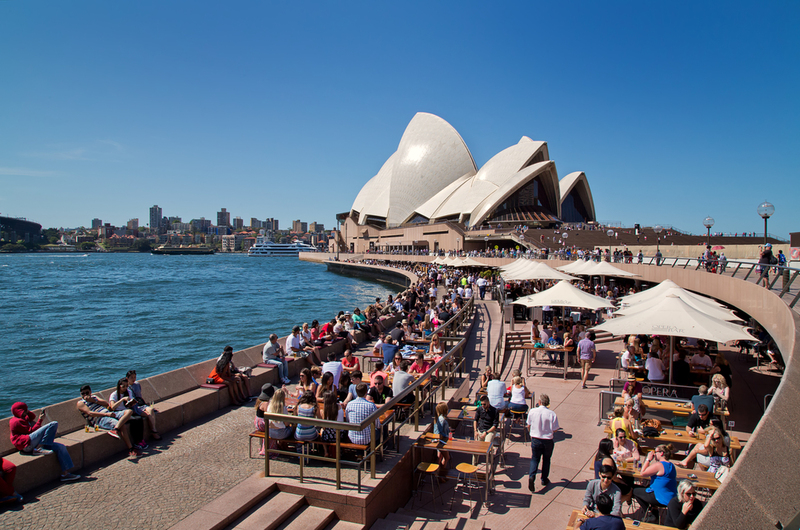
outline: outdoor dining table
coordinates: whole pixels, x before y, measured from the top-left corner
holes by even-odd
[[[462,439],[440,440],[438,436],[431,433],[426,433],[418,439],[415,445],[421,449],[434,449],[446,451],[454,453],[485,458],[485,489],[484,500],[488,503],[488,497],[494,476],[493,466],[492,443]]]
[[[557,348],[537,347],[533,344],[528,343],[518,347],[527,352],[525,356],[526,368],[526,376],[529,376],[532,368],[531,363],[532,358],[537,366],[540,365],[539,359],[537,355],[540,352],[555,353],[553,354],[559,353],[563,354],[563,378],[567,380],[567,376],[569,368],[569,361],[570,353],[575,349],[571,347],[567,348],[561,347]]]
[[[676,477],[678,482],[684,479],[690,480],[696,487],[710,490],[712,492],[716,491],[722,484],[715,478],[714,473],[697,469],[698,470],[694,470],[682,468],[676,465]],[[649,477],[644,477],[641,473],[641,469],[635,469],[632,463],[626,463],[625,467],[620,466],[617,470],[619,474],[632,477],[636,480],[641,481],[649,480]],[[695,478],[689,476],[694,474]]]
[[[671,530],[674,528],[661,525],[636,521],[632,519],[622,519],[626,530]],[[572,512],[566,527],[567,530],[576,530],[579,528],[578,521],[588,518],[578,509],[574,509]]]
[[[651,399],[643,399],[642,402],[648,410],[655,410],[669,412],[675,415],[682,416],[687,416],[691,414],[691,402],[662,401]],[[731,413],[726,409],[715,408],[714,415],[721,416],[727,416]],[[614,406],[623,406],[623,401],[622,397],[617,397],[614,402]]]
[[[652,441],[657,444],[665,443],[682,444],[693,444],[705,442],[705,436],[699,437],[690,435],[684,430],[669,428],[662,428],[660,435],[652,438],[639,436],[638,440],[640,447],[644,441]],[[737,437],[729,435],[730,441],[730,450],[735,457],[735,452],[742,450],[742,445]],[[607,434],[612,434],[610,426],[607,424],[604,430]]]

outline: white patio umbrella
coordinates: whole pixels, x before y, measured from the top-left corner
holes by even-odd
[[[445,260],[443,257],[439,256],[438,256],[430,262],[433,264],[442,264]]]
[[[614,307],[614,305],[605,299],[585,292],[577,288],[564,279],[552,287],[541,292],[519,298],[513,303],[524,305],[528,307],[553,306],[584,308],[594,310],[605,308]]]
[[[680,288],[670,288],[663,292],[663,294],[649,299],[641,300],[632,304],[625,304],[622,308],[615,312],[615,315],[631,315],[646,310],[662,301],[665,298],[671,295],[676,296],[692,307],[714,318],[725,321],[741,321],[740,317],[736,316],[732,310],[720,307],[719,304],[712,300],[697,296],[691,296],[692,293]]]
[[[501,276],[506,280],[576,280],[577,278],[556,270],[543,263],[537,262],[530,260],[524,260],[529,262],[523,267],[519,267],[509,271],[501,271]]]
[[[725,342],[737,340],[754,340],[754,337],[747,332],[745,327],[729,323],[712,317],[692,307],[675,295],[671,293],[658,303],[644,310],[605,322],[592,329],[605,331],[617,336],[629,334],[637,335],[642,334],[668,336],[672,337],[670,351],[670,383],[672,380],[672,371],[674,344],[674,337],[693,337],[718,342]]]
[[[590,266],[583,269],[578,274],[587,274],[600,276],[623,277],[635,277],[640,275],[620,269],[607,262],[597,262],[589,261]]]
[[[557,267],[560,271],[572,274],[580,274],[582,270],[591,266],[591,261],[578,260],[570,263],[568,265]]]
[[[625,296],[620,299],[620,303],[624,305],[632,305],[654,298],[660,298],[669,290],[673,288],[681,289],[689,297],[693,298],[702,302],[724,308],[723,305],[710,298],[696,294],[681,287],[672,280],[667,279],[652,288],[630,295]]]
[[[470,257],[467,257],[462,260],[462,262],[453,266],[459,267],[494,268],[493,266],[482,263]]]
[[[519,269],[524,268],[530,261],[530,260],[519,258],[513,262],[508,264],[501,267],[500,268],[501,273],[506,272],[510,272]]]

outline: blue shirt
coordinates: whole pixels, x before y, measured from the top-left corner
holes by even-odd
[[[394,344],[382,343],[381,348],[385,365],[390,365],[395,355],[400,348],[399,344]]]

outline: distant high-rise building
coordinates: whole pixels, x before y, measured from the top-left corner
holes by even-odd
[[[92,229],[95,230],[103,225],[102,220],[98,218],[94,218],[92,221]]]
[[[150,228],[153,233],[157,233],[159,230],[162,217],[162,208],[158,207],[158,205],[154,205],[154,206],[150,208],[149,223]]]
[[[308,225],[309,232],[316,233],[320,233],[325,231],[324,224],[315,222],[313,222]]]
[[[228,227],[231,225],[230,218],[230,212],[227,211],[225,207],[220,209],[222,210],[217,213],[217,226],[224,227]]]
[[[254,230],[257,230],[263,227],[263,223],[261,221],[256,218],[251,218],[250,221],[250,228]]]
[[[269,218],[265,221],[264,226],[264,228],[270,230],[275,231],[279,230],[279,222],[277,219]]]
[[[303,222],[299,220],[296,220],[292,222],[292,232],[303,233],[307,232],[308,230],[308,226],[307,222]]]
[[[191,222],[192,227],[192,231],[206,233],[211,225],[211,221],[202,217],[199,219],[192,219]]]
[[[238,230],[243,228],[243,221],[241,217],[238,216],[234,218],[233,223],[233,228]]]
[[[139,225],[139,219],[137,218],[133,218],[135,219],[130,219],[127,224],[127,229],[133,231],[138,231]]]
[[[176,217],[172,216],[168,217],[169,224],[181,223],[182,221],[181,217]]]

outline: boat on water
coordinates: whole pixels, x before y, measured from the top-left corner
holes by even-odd
[[[162,245],[151,250],[151,254],[158,255],[207,255],[215,253],[215,249],[204,246],[172,246]]]
[[[281,257],[297,257],[300,252],[317,252],[316,248],[303,242],[297,241],[290,243],[276,243],[265,237],[258,237],[256,242],[248,251],[248,256]]]

